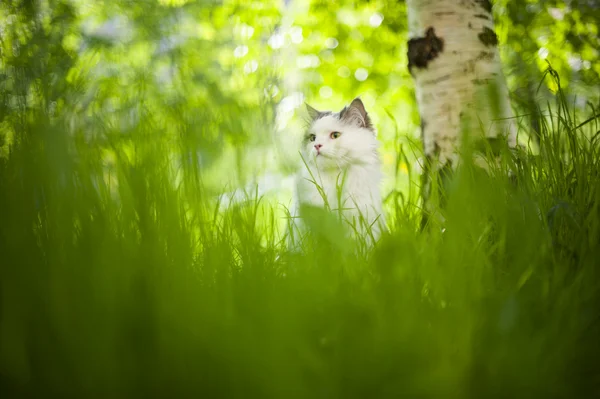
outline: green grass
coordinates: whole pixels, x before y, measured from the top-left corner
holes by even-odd
[[[449,183],[444,225],[419,230],[420,211],[417,201],[394,200],[388,207],[392,230],[368,257],[355,256],[355,243],[343,238],[334,218],[316,214],[307,221],[313,232],[302,253],[286,252],[280,204],[250,195],[248,200],[225,209],[202,183],[209,177],[197,162],[173,162],[174,155],[186,160],[194,140],[164,138],[151,115],[125,138],[98,119],[96,129],[107,133],[93,138],[71,131],[66,120],[49,118],[37,109],[14,110],[9,119],[14,132],[9,153],[0,158],[0,393],[3,398],[42,397],[113,398],[156,397],[331,398],[446,397],[469,398],[571,398],[598,397],[600,390],[600,197],[598,120],[573,113],[561,93],[542,121],[541,145],[537,151],[521,150],[504,156],[499,168],[487,174],[465,164]],[[181,148],[181,154],[169,154],[164,148]]]

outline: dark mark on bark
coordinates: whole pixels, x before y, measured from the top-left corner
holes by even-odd
[[[464,64],[466,66],[463,68],[463,72],[466,73],[473,73],[475,69],[475,66],[480,59],[478,58],[469,60]]]
[[[488,16],[484,14],[475,14],[474,17],[476,18],[485,19],[483,20],[488,20],[490,19],[489,16]]]
[[[482,60],[487,60],[489,61],[493,59],[494,57],[494,53],[489,51],[481,51],[479,55],[478,55],[476,59],[477,61]]]
[[[426,32],[426,36],[424,37],[410,39],[408,42],[408,64],[409,70],[412,74],[412,67],[415,66],[418,68],[427,68],[428,62],[435,58],[443,51],[444,43],[443,39],[436,36],[433,27],[429,27]]]
[[[485,10],[489,13],[493,12],[492,11],[492,5],[490,1],[491,0],[475,0],[475,4],[476,3]]]
[[[474,79],[470,81],[476,85],[480,85],[487,84],[493,81],[493,79]]]
[[[438,12],[434,12],[434,15],[437,16],[446,16],[455,15],[455,12],[453,11],[442,11]]]
[[[472,0],[460,0],[460,7],[464,9],[475,9],[479,5]]]
[[[489,47],[490,46],[495,46],[498,44],[498,40],[497,36],[493,30],[487,27],[484,27],[482,32],[478,34],[478,37],[482,43]]]
[[[437,84],[450,79],[452,75],[448,74],[437,78],[435,79],[429,80],[423,83],[426,84]],[[440,94],[441,93],[438,93],[438,97]]]
[[[468,26],[468,28],[471,29],[473,29],[472,25],[469,21]]]

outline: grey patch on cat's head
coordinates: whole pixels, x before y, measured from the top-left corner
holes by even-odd
[[[314,108],[307,103],[305,103],[305,104],[309,118],[308,122],[311,124],[315,122],[317,120],[325,116],[333,114],[329,111],[320,111]]]
[[[329,111],[320,111],[305,103],[307,111],[309,117],[307,122],[310,126],[317,120],[326,116],[332,115],[342,122],[370,130],[371,132],[376,133],[368,114],[361,99],[358,97],[351,102],[351,104],[343,108],[340,112],[336,113]]]
[[[337,114],[339,119],[344,122],[349,124],[353,124],[362,128],[365,128],[374,132],[374,128],[367,112],[361,99],[358,97],[353,100],[349,106],[345,107]]]

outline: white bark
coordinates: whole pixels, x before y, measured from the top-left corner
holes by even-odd
[[[417,101],[421,116],[423,145],[426,158],[436,157],[442,166],[449,161],[456,166],[463,131],[472,136],[480,135],[489,138],[495,138],[504,135],[512,148],[516,145],[516,127],[509,101],[507,85],[502,71],[490,3],[484,0],[407,0],[410,39],[424,38],[428,29],[432,27],[435,36],[443,41],[443,49],[426,61],[426,66],[411,65],[411,72],[415,81]],[[409,40],[409,60],[411,57],[411,46]]]

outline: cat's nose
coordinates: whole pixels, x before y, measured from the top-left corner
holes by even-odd
[[[322,147],[324,145],[320,144],[315,144],[314,146],[317,151],[319,151]]]

